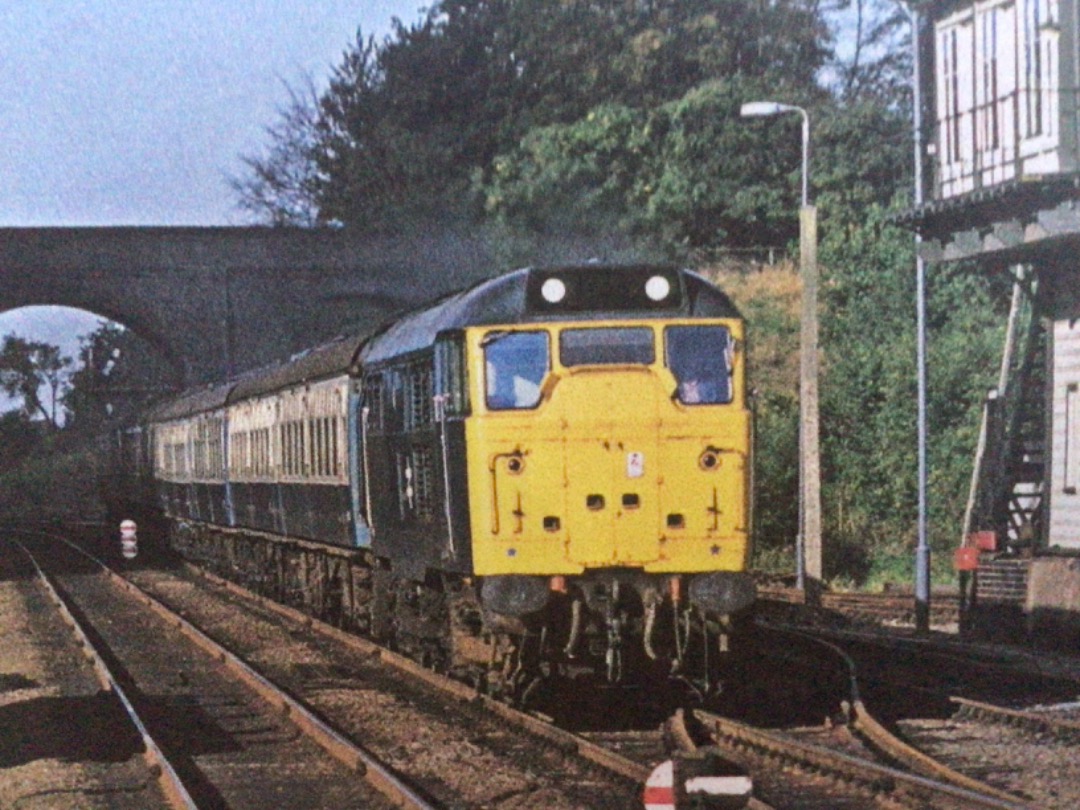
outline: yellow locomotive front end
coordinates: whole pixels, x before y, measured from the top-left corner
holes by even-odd
[[[465,339],[474,408],[466,433],[473,571],[481,580],[482,600],[489,614],[518,623],[520,631],[539,624],[569,658],[587,654],[590,643],[608,662],[609,678],[618,680],[629,639],[642,635],[641,651],[647,659],[669,658],[680,668],[694,627],[707,637],[710,626],[724,647],[730,617],[752,604],[755,590],[746,572],[750,551],[751,420],[746,404],[743,322],[732,310],[721,317],[672,311],[604,313],[594,319],[579,310],[560,320],[555,306],[547,320],[467,328]],[[686,297],[679,274],[638,277],[648,298]],[[560,279],[537,279],[540,295],[567,296]]]
[[[467,338],[471,356],[481,365],[472,376],[487,383],[475,398],[484,417],[471,420],[467,431],[474,570],[477,575],[580,575],[591,569],[625,567],[670,574],[745,570],[749,548],[748,482],[751,420],[744,404],[740,321],[721,320],[689,323],[607,322],[471,330]],[[679,362],[706,365],[694,379],[679,379]],[[679,354],[669,364],[669,343]],[[511,378],[504,393],[500,376]]]

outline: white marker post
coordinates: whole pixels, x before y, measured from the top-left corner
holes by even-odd
[[[138,553],[137,528],[137,524],[131,520],[123,520],[120,525],[121,551],[122,557],[126,560],[131,560],[135,559]]]

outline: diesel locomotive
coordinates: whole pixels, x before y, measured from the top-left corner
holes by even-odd
[[[750,575],[752,428],[747,402],[744,323],[727,296],[701,276],[672,266],[590,265],[524,269],[485,281],[390,322],[365,336],[338,339],[277,366],[161,402],[116,447],[141,476],[167,521],[171,544],[184,555],[262,592],[401,649],[433,666],[483,681],[491,691],[520,699],[545,677],[589,675],[616,684],[659,673],[714,685],[734,627],[756,599]]]

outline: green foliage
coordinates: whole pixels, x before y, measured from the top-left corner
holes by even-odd
[[[736,76],[697,87],[681,98],[659,109],[650,123],[656,147],[647,188],[643,189],[643,229],[666,242],[695,247],[722,245],[736,247],[783,244],[798,233],[793,214],[797,209],[799,183],[787,181],[793,166],[798,179],[801,164],[799,136],[787,124],[798,124],[798,117],[766,125],[762,122],[742,120],[738,108],[748,100],[767,96],[763,83]],[[784,98],[783,85],[770,91]]]
[[[662,0],[645,4],[610,0],[464,0],[435,3],[419,23],[398,26],[382,44],[359,36],[331,77],[330,86],[314,106],[296,93],[269,134],[274,143],[265,156],[244,158],[249,177],[233,181],[243,207],[271,223],[304,223],[317,210],[317,221],[367,230],[393,228],[410,221],[483,218],[483,206],[468,191],[471,185],[498,184],[496,157],[520,148],[535,152],[547,136],[557,141],[572,134],[540,133],[548,126],[581,124],[586,131],[590,114],[622,107],[644,116],[712,81],[737,81],[749,76],[775,91],[794,87],[805,97],[814,92],[817,74],[828,58],[829,31],[815,2],[795,0],[764,4],[744,0]],[[585,206],[598,211],[596,198]]]
[[[131,331],[103,320],[92,333],[80,337],[78,368],[70,377],[70,385],[64,396],[64,402],[69,414],[68,429],[82,435],[94,435],[111,425],[134,417],[141,407],[162,393],[175,389],[175,382],[146,343]]]
[[[861,563],[847,558],[848,573],[855,568],[859,578],[869,575],[873,553],[914,547],[917,485],[914,255],[910,234],[887,223],[887,210],[874,206],[864,212],[866,221],[831,231],[822,242],[820,256],[826,270],[822,330],[823,373],[822,400],[823,500],[828,535],[835,547],[863,549]],[[995,312],[993,283],[967,269],[948,265],[935,267],[928,284],[928,336],[929,352],[928,417],[932,547],[945,551],[956,545],[977,434],[980,397],[992,372],[1001,341],[1001,316]]]
[[[7,470],[22,462],[33,454],[43,443],[43,436],[39,425],[32,422],[20,411],[8,411],[0,415],[0,470]]]
[[[815,197],[823,230],[828,231],[865,221],[868,207],[893,208],[898,195],[909,191],[913,169],[912,137],[907,110],[873,100],[857,100],[846,103],[833,102],[819,109],[814,120],[811,167]]]
[[[28,418],[41,416],[51,428],[58,428],[63,420],[57,408],[65,385],[67,371],[72,362],[70,358],[61,355],[59,348],[39,341],[29,341],[14,334],[10,334],[5,337],[0,350],[0,386],[8,396],[22,398],[22,413]]]
[[[792,548],[798,525],[799,407],[797,399],[789,394],[772,392],[757,396],[754,406],[755,432],[755,544],[763,553],[780,548]]]
[[[98,477],[96,472],[99,456],[95,447],[64,440],[64,432],[50,438],[49,453],[25,459],[13,468],[0,471],[0,522],[25,522],[30,515],[39,520],[80,521],[103,517],[101,500],[97,488]]]
[[[574,231],[589,234],[615,230],[672,247],[741,246],[784,243],[795,235],[796,185],[787,182],[790,167],[800,167],[799,142],[785,126],[761,127],[740,120],[739,107],[745,100],[765,93],[757,83],[737,77],[709,82],[688,92],[685,96],[649,112],[613,104],[598,106],[577,122],[549,126],[529,133],[515,150],[495,158],[490,178],[481,185],[486,214],[507,225],[544,232]]]
[[[582,119],[569,124],[544,127],[530,132],[513,154],[495,157],[490,180],[483,189],[485,212],[499,221],[537,232],[573,232],[597,235],[613,230],[627,230],[633,225],[626,221],[630,214],[628,203],[641,179],[645,161],[646,131],[643,114],[621,105],[605,105],[592,110]]]
[[[535,129],[511,152],[497,156],[487,180],[477,172],[486,214],[507,226],[547,233],[574,231],[588,235],[616,231],[674,250],[723,246],[733,248],[786,244],[796,238],[801,168],[799,116],[751,122],[740,118],[740,106],[747,100],[778,93],[757,80],[738,75],[702,84],[675,100],[648,111],[610,104],[593,108],[582,120]],[[910,166],[909,141],[904,123],[895,112],[865,103],[842,108],[821,99],[811,114],[818,124],[813,176],[827,227],[831,215],[841,225],[869,205],[886,205],[906,177]],[[872,151],[861,148],[869,136],[877,146]]]
[[[865,223],[831,231],[821,244],[821,261],[825,269],[823,294],[826,314],[822,320],[823,380],[822,384],[823,502],[833,535],[872,544],[909,531],[907,521],[914,513],[915,355],[913,255],[911,235],[884,222],[885,210],[872,208]]]

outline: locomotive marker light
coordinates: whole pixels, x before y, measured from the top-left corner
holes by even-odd
[[[800,348],[800,469],[799,528],[796,540],[796,559],[799,590],[807,590],[807,575],[811,581],[807,597],[812,602],[818,598],[822,577],[819,412],[818,401],[817,226],[816,207],[809,203],[809,116],[804,108],[771,101],[757,101],[743,104],[740,110],[741,117],[761,117],[796,112],[802,116],[802,202],[800,212],[800,271],[803,282]]]
[[[671,285],[668,279],[662,276],[653,276],[646,281],[645,291],[650,300],[657,302],[663,301],[670,293],[671,289]]]
[[[120,523],[121,553],[125,560],[131,560],[135,558],[138,552],[137,539],[137,524],[128,518]]]
[[[541,289],[541,294],[545,301],[553,304],[561,302],[566,297],[566,286],[564,282],[557,278],[550,278],[543,282]]]

